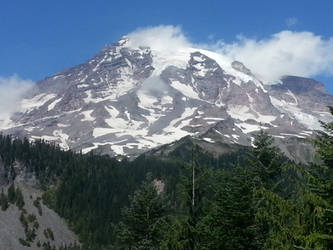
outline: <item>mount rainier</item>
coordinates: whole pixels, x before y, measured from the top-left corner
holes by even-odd
[[[253,134],[263,129],[275,137],[281,147],[288,153],[288,144],[291,140],[307,138],[320,128],[319,120],[328,121],[330,117],[327,106],[333,106],[333,96],[328,94],[321,83],[310,79],[293,76],[286,76],[277,83],[269,85],[265,84],[245,66],[240,62],[231,60],[218,53],[198,48],[185,48],[170,50],[156,49],[145,46],[136,46],[129,37],[124,37],[116,43],[107,46],[87,62],[65,70],[42,80],[21,100],[19,110],[8,119],[0,120],[0,127],[3,133],[27,137],[31,139],[42,139],[57,143],[65,150],[71,149],[85,153],[95,149],[113,155],[134,155],[165,144],[171,143],[185,136],[190,136],[207,144],[225,143],[229,144],[252,145]]]

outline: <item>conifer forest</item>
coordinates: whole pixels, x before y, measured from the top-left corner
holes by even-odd
[[[84,154],[61,150],[58,146],[41,140],[35,142],[6,135],[0,135],[0,156],[6,170],[6,174],[9,180],[15,178],[14,163],[19,162],[38,179],[43,196],[41,201],[65,219],[71,229],[79,236],[80,244],[60,249],[173,249],[177,250],[252,249],[333,249],[333,123],[321,123],[326,132],[319,132],[315,138],[311,139],[316,151],[316,161],[305,164],[298,164],[290,160],[275,146],[273,137],[263,131],[256,134],[253,147],[245,148],[216,157],[196,145],[194,140],[188,140],[166,157],[152,154],[143,154],[133,160],[125,158],[118,159],[92,153]],[[19,189],[12,185],[6,193],[0,192],[0,208],[5,211],[10,204],[16,203],[17,207],[25,205]],[[56,249],[49,245],[45,245],[43,249]],[[333,108],[329,109],[333,115]]]

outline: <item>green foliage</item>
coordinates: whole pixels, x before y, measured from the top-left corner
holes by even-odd
[[[8,199],[7,195],[3,193],[5,192],[4,191],[2,188],[0,195],[0,206],[2,211],[6,211],[9,206]]]
[[[33,243],[37,235],[36,232],[37,228],[38,230],[39,225],[37,221],[36,216],[33,214],[28,214],[28,216],[24,210],[22,210],[19,218],[22,225],[24,229],[25,233],[25,237],[26,237],[25,241]]]
[[[33,201],[33,205],[37,208],[39,215],[42,216],[42,209],[40,201],[42,199],[39,197],[37,197],[37,199]],[[44,194],[48,193],[47,194],[49,195],[48,201],[51,206],[52,202],[53,202],[53,204],[54,206],[54,201],[51,201],[53,200],[50,197],[50,192],[45,192]],[[45,199],[47,199],[46,197]]]
[[[38,141],[31,143],[26,139],[22,140],[0,135],[0,156],[5,164],[8,178],[12,178],[15,174],[13,167],[15,160],[23,163],[27,170],[35,173],[45,191],[42,197],[44,203],[53,209],[68,221],[71,228],[78,234],[83,245],[63,246],[58,249],[208,249],[333,249],[332,242],[333,211],[332,174],[332,123],[323,124],[327,130],[326,134],[321,132],[314,142],[317,148],[317,153],[322,163],[306,167],[293,164],[275,147],[273,138],[262,131],[255,137],[253,150],[246,149],[216,158],[198,148],[190,141],[176,149],[168,159],[145,155],[139,157],[132,161],[124,160],[120,162],[107,156],[76,154],[70,151],[63,152],[57,146]],[[0,205],[5,208],[10,203],[23,207],[24,203],[22,192],[11,184],[7,195],[2,192],[0,196]],[[24,212],[23,208],[20,219],[26,233],[25,243],[33,240],[39,227],[38,222]],[[158,194],[152,183],[152,179],[164,180],[165,186],[163,194]],[[49,241],[40,245],[45,249],[55,249]],[[33,202],[41,215],[40,198]],[[151,172],[151,178],[142,184],[148,172]],[[45,229],[46,236],[52,241],[51,233]]]
[[[209,182],[211,174],[210,169],[200,164],[200,150],[196,145],[192,149],[192,155],[190,163],[184,164],[182,170],[180,178],[180,182],[178,186],[180,193],[179,197],[180,197],[179,203],[181,204],[180,211],[186,220],[179,224],[185,227],[181,229],[183,235],[186,239],[184,242],[184,249],[197,249],[199,246],[199,239],[200,237],[197,231],[199,221],[200,221],[203,215],[205,203],[205,198],[207,194],[209,188],[210,182]]]
[[[300,237],[305,247],[312,247],[318,249],[333,249],[333,134],[333,122],[328,123],[322,123],[323,127],[327,132],[320,132],[316,139],[312,141],[316,147],[318,157],[322,160],[322,165],[313,165],[309,172],[301,173],[306,183],[308,188],[304,191],[304,195],[300,198],[300,204],[304,210],[304,216],[303,220],[307,221],[304,234]],[[333,108],[330,107],[331,114],[333,115]]]
[[[233,173],[222,171],[219,172],[213,187],[214,195],[210,201],[205,215],[200,222],[198,233],[200,236],[201,242],[200,249],[258,249],[260,244],[260,233],[255,224],[255,205],[253,201],[253,183],[250,174],[245,170],[237,167]]]
[[[253,144],[254,146],[251,153],[248,157],[248,164],[258,187],[264,187],[268,189],[272,189],[278,180],[280,176],[284,163],[286,163],[286,159],[281,153],[279,149],[274,144],[274,139],[265,132],[262,129],[254,138]]]
[[[261,130],[259,134],[255,136],[254,147],[248,161],[250,173],[249,177],[251,178],[253,187],[252,188],[253,196],[250,205],[252,202],[255,215],[255,220],[253,224],[256,230],[257,239],[257,243],[256,247],[261,249],[293,249],[297,242],[297,238],[302,231],[302,225],[300,225],[300,217],[301,209],[295,204],[294,200],[291,200],[287,197],[293,197],[292,192],[298,189],[298,184],[290,183],[289,176],[285,170],[290,163],[274,144],[274,139],[265,132]]]
[[[157,190],[151,177],[148,177],[146,181],[142,185],[134,194],[130,199],[130,206],[123,209],[122,212],[122,220],[118,225],[116,230],[117,232],[117,237],[121,245],[128,249],[157,249],[162,238],[161,232],[160,230],[165,222],[164,218],[166,211],[163,197],[163,193],[158,194]]]
[[[333,135],[332,137],[333,129],[333,122],[327,123],[321,122],[323,127],[324,128],[326,132],[319,132],[319,136],[313,141],[317,149],[317,154],[323,162],[325,167],[326,167],[326,171],[324,172],[330,173],[330,178],[332,178],[333,158]],[[330,109],[331,114],[333,115],[333,107],[329,107]]]
[[[58,248],[58,250],[84,250],[84,248],[82,248],[79,244],[75,243],[73,244],[67,245],[63,245]]]
[[[190,225],[188,223],[188,218],[187,216],[175,215],[168,217],[168,223],[164,224],[164,226],[162,229],[163,233],[163,237],[160,243],[160,249],[166,250],[170,249],[181,250],[186,249],[190,249],[191,242],[191,238],[188,238]]]
[[[20,189],[17,186],[15,193],[16,200],[15,201],[16,206],[21,210],[25,204],[23,195]]]
[[[13,182],[8,189],[7,191],[8,197],[8,202],[12,204],[14,204],[21,210],[23,207],[25,203],[24,204],[24,199],[23,195],[21,191],[18,187],[16,189]]]
[[[35,215],[33,214],[29,214],[27,217],[28,222],[31,223],[35,222],[37,220]]]
[[[30,243],[25,240],[21,238],[19,238],[19,240],[20,244],[24,246],[29,247],[31,246]]]
[[[46,228],[43,232],[44,235],[46,239],[50,239],[50,240],[54,241],[54,236],[53,232],[50,228]]]
[[[12,204],[14,204],[16,201],[16,193],[14,184],[12,183],[8,189],[7,191],[8,197],[8,202]]]
[[[51,208],[56,208],[57,200],[56,193],[56,189],[52,188],[50,188],[43,193],[42,198],[43,203],[50,207]],[[36,202],[37,207],[38,206],[38,202]]]
[[[300,224],[300,212],[299,208],[289,201],[272,192],[265,189],[266,188],[262,188],[255,191],[255,193],[257,204],[256,219],[256,223],[258,227],[263,233],[264,238],[263,249],[294,249],[294,245],[296,245],[296,240],[297,236],[302,228]]]
[[[20,218],[19,218],[22,225],[25,230],[26,232],[28,227],[28,222],[25,216],[25,213],[22,211],[20,215]]]

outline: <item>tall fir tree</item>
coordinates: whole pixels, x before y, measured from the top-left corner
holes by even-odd
[[[288,249],[293,246],[294,237],[290,235],[296,229],[292,226],[298,227],[298,224],[294,217],[296,208],[292,203],[285,198],[281,196],[283,188],[282,187],[283,179],[282,172],[288,162],[277,146],[274,145],[274,138],[262,130],[254,137],[252,152],[249,157],[249,170],[250,170],[254,186],[253,193],[254,194],[253,198],[255,213],[255,223],[257,231],[257,237],[263,249]]]
[[[253,181],[248,171],[236,166],[236,169],[232,172],[221,171],[216,173],[218,176],[213,186],[214,194],[209,203],[208,209],[206,209],[205,214],[199,224],[199,229],[201,241],[200,249],[259,249],[261,243],[260,241],[258,229],[255,223],[255,212],[253,196]]]
[[[186,236],[187,240],[185,246],[184,244],[185,249],[200,249],[200,232],[198,232],[198,224],[202,217],[204,212],[205,198],[207,194],[209,183],[210,169],[200,164],[199,161],[200,148],[197,146],[193,146],[192,151],[191,163],[184,165],[183,173],[181,179],[180,187],[185,219],[182,224],[184,228],[182,230]]]
[[[328,123],[321,122],[325,131],[318,131],[319,135],[313,141],[316,148],[316,153],[322,163],[312,165],[310,171],[301,171],[308,185],[308,188],[300,199],[304,210],[303,217],[305,233],[301,238],[301,241],[305,247],[319,249],[333,249],[333,121]],[[331,113],[333,116],[333,107],[329,107]]]
[[[130,199],[130,205],[122,210],[122,219],[116,228],[117,237],[121,248],[126,249],[159,249],[159,245],[162,238],[161,228],[163,228],[166,212],[163,196],[163,193],[158,193],[157,189],[150,174],[147,179]]]
[[[256,135],[254,137],[252,152],[248,158],[248,162],[251,170],[257,182],[257,186],[266,188],[271,190],[275,188],[274,186],[280,175],[283,167],[284,159],[282,154],[279,148],[274,145],[274,138],[261,129],[260,132]]]
[[[15,192],[16,194],[16,200],[15,202],[16,206],[20,209],[22,209],[25,204],[24,199],[24,197],[20,188],[18,187],[17,187]]]
[[[8,189],[7,193],[8,197],[8,199],[9,203],[10,203],[14,204],[16,201],[16,192],[14,184],[12,183]]]
[[[7,195],[5,194],[3,189],[2,188],[0,195],[0,206],[2,211],[8,210],[7,209],[9,206]]]

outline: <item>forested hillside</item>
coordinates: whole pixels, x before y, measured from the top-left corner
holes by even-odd
[[[287,159],[273,144],[274,138],[262,131],[256,136],[253,148],[221,156],[217,159],[202,149],[190,143],[178,148],[169,158],[143,155],[132,161],[116,159],[91,153],[86,155],[61,150],[58,146],[39,141],[31,143],[26,139],[21,139],[0,135],[0,155],[5,169],[0,177],[1,183],[9,185],[18,173],[14,167],[16,162],[23,164],[26,171],[35,175],[44,191],[43,202],[67,220],[71,228],[79,235],[83,249],[333,249],[333,123],[323,124],[328,133],[321,133],[313,142],[322,163],[299,166]],[[3,193],[0,200],[2,209],[6,209],[6,203],[11,196]],[[46,250],[53,246],[44,246]]]

